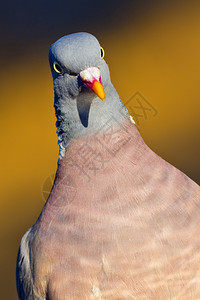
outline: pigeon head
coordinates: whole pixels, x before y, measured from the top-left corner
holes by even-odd
[[[104,51],[95,37],[88,33],[81,32],[68,35],[63,37],[58,40],[51,46],[49,54],[49,61],[53,78],[55,99],[54,103],[57,120],[57,131],[59,138],[59,144],[65,149],[72,138],[90,133],[99,130],[113,114],[117,119],[119,113],[122,118],[124,110],[127,113],[126,109],[124,109],[121,101],[111,82],[110,78],[109,69],[104,59]]]
[[[49,57],[51,69],[54,81],[60,88],[57,93],[61,92],[63,96],[77,97],[80,91],[83,93],[87,93],[87,91],[92,91],[102,100],[106,99],[102,82],[103,77],[105,86],[109,76],[105,61],[104,60],[104,51],[95,37],[87,33],[77,33],[62,37],[51,46]]]

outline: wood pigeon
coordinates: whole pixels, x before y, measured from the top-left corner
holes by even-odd
[[[87,33],[77,33],[61,37],[50,47],[49,60],[53,78],[55,98],[54,104],[57,120],[56,124],[60,151],[55,181],[49,197],[36,222],[22,238],[18,254],[16,276],[18,295],[20,300],[83,300],[166,299],[200,299],[200,187],[188,177],[154,153],[144,142],[110,80],[109,70],[104,58],[104,51],[95,37]]]

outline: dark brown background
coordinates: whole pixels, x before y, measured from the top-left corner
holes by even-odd
[[[1,221],[0,236],[1,254],[0,299],[17,299],[15,288],[15,262],[19,243],[23,234],[35,221],[40,212],[51,184],[51,175],[55,173],[58,155],[58,151],[53,104],[53,87],[47,58],[50,44],[63,35],[78,31],[87,31],[96,35],[107,53],[105,58],[110,68],[112,80],[120,95],[121,99],[125,102],[138,91],[158,112],[155,117],[150,111],[146,118],[140,117],[140,130],[147,144],[162,157],[179,168],[200,184],[199,166],[200,136],[200,83],[200,1],[78,1],[25,1],[3,0],[1,4],[0,18],[1,98],[0,120],[1,124],[1,181]]]

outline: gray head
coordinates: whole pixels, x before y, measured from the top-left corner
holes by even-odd
[[[90,34],[81,32],[65,36],[56,41],[50,48],[49,56],[49,60],[53,78],[55,98],[54,104],[57,118],[57,131],[59,139],[59,143],[60,147],[65,149],[72,138],[97,132],[113,116],[120,121],[128,114],[110,80],[110,76],[108,67],[104,59],[104,51],[95,37]]]

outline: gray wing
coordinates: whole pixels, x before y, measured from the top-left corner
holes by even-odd
[[[39,297],[34,296],[33,289],[33,281],[30,262],[30,251],[31,233],[31,229],[29,229],[22,238],[20,246],[17,257],[16,276],[17,291],[20,300],[47,300],[44,298],[37,298]]]

